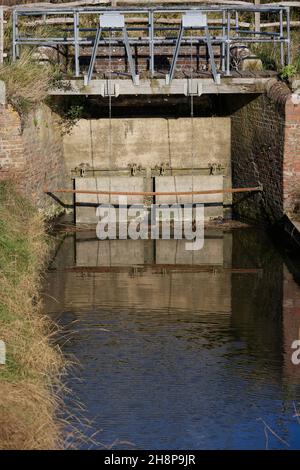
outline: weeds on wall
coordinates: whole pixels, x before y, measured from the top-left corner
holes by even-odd
[[[59,349],[51,345],[52,326],[49,321],[43,314],[41,301],[39,296],[40,274],[48,255],[43,216],[15,191],[14,185],[10,182],[0,182],[0,322],[1,340],[5,342],[7,351],[5,364],[0,366],[0,449],[50,449],[62,447],[62,424],[56,418],[60,401],[55,391],[61,387],[60,378],[65,363]]]
[[[71,133],[73,128],[81,118],[82,116],[83,110],[83,106],[79,105],[72,105],[70,108],[61,115],[60,123],[61,131],[62,135],[67,135]]]

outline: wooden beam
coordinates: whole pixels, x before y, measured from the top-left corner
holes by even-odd
[[[255,12],[255,31],[260,32],[260,22],[261,16],[259,12]],[[260,0],[255,0],[254,4],[260,6]]]
[[[66,3],[46,3],[41,2],[37,3],[32,3],[21,5],[22,9],[39,8],[51,9],[52,8],[58,9],[63,8],[83,7],[107,5],[110,6],[114,0],[79,0]],[[224,5],[239,5],[250,6],[254,3],[241,0],[188,0],[186,5],[193,4],[204,4],[211,5],[215,4]],[[137,6],[142,5],[149,5],[149,0],[117,0],[117,6],[128,5],[128,6],[133,5]],[[152,0],[151,3],[152,6],[174,5],[178,5],[182,6],[182,0]]]

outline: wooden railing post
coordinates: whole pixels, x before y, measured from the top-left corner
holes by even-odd
[[[0,7],[0,64],[3,64],[4,52],[4,22],[3,7]]]
[[[255,12],[255,31],[260,32],[261,26],[260,24],[261,16],[259,12]],[[255,0],[255,5],[260,5],[260,0]]]

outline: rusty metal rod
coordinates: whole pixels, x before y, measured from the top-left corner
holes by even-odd
[[[70,266],[60,269],[50,269],[51,271],[60,272],[89,273],[103,273],[109,272],[126,273],[134,269],[143,273],[148,271],[161,272],[162,270],[173,271],[200,272],[216,273],[229,272],[235,274],[263,274],[263,268],[239,268],[225,267],[216,265],[210,266],[206,265],[170,264],[146,264],[144,265],[127,265],[123,266],[118,265],[112,266],[107,265],[99,266]]]
[[[81,194],[100,195],[139,196],[159,196],[198,195],[230,193],[255,192],[262,191],[263,189],[262,185],[256,187],[234,188],[217,189],[196,191],[188,191],[166,192],[158,192],[148,191],[138,192],[116,191],[91,191],[87,190],[65,189],[59,189],[51,190],[47,188],[44,189],[44,193],[62,193]]]

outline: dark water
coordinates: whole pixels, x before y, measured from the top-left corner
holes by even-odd
[[[74,368],[66,383],[73,390],[66,402],[75,419],[82,415],[93,422],[90,428],[82,424],[82,430],[90,436],[99,431],[95,438],[98,443],[81,445],[94,448],[111,445],[115,448],[170,449],[265,449],[267,441],[270,449],[300,449],[300,419],[295,416],[296,410],[300,411],[300,365],[293,365],[291,343],[300,337],[300,292],[298,284],[280,256],[264,233],[253,229],[239,229],[229,233],[207,231],[203,250],[194,253],[185,251],[183,241],[97,241],[92,232],[72,235],[65,238],[48,273],[45,297],[49,314],[63,326],[64,336],[60,340],[64,353],[74,355],[81,365]],[[76,405],[77,400],[86,407],[84,412]]]

